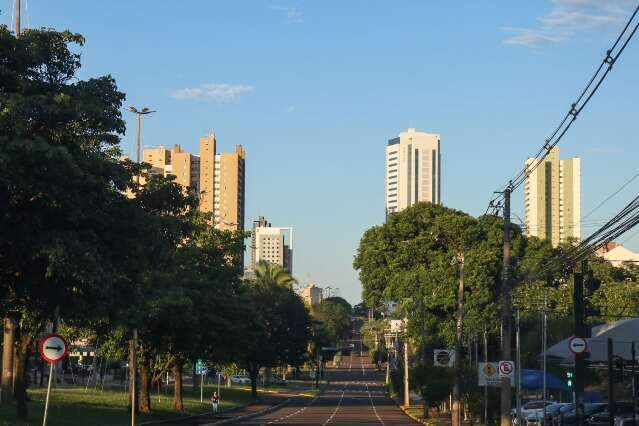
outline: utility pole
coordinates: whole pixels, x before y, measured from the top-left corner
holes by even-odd
[[[484,425],[488,425],[488,386],[484,386]],[[488,361],[488,344],[487,331],[484,326],[483,338],[484,352],[484,362],[487,363]]]
[[[637,392],[637,388],[635,371],[636,359],[635,343],[634,339],[631,343],[631,356],[632,360],[631,363],[632,395],[633,409],[633,413],[637,413],[637,400],[636,396]],[[631,426],[636,426],[636,416],[632,415]]]
[[[607,351],[608,373],[608,408],[609,426],[615,426],[615,422],[614,419],[616,414],[615,411],[615,404],[614,381],[614,361],[613,342],[611,338],[607,338]]]
[[[544,423],[546,420],[546,412],[547,390],[547,357],[546,353],[547,349],[547,296],[545,293],[544,297],[543,318],[543,324],[542,337],[543,341],[542,345],[543,357],[543,399],[542,397],[543,405],[543,414],[542,418]]]
[[[20,38],[21,25],[20,21],[21,15],[21,0],[15,0],[15,34],[16,38]]]
[[[501,360],[511,360],[511,315],[510,272],[510,199],[512,187],[510,182],[508,186],[504,191],[504,208],[503,210],[504,222],[503,255],[502,278],[502,284],[501,293],[502,298],[501,321],[502,325],[501,356]],[[501,426],[511,426],[511,418],[510,414],[511,406],[511,384],[509,378],[501,378],[500,423]]]
[[[452,424],[452,426],[461,426],[461,392],[462,370],[461,354],[462,348],[463,329],[464,309],[464,252],[458,254],[457,259],[459,263],[459,273],[458,296],[457,302],[458,306],[456,327],[454,360],[455,378],[453,389]]]
[[[521,424],[522,416],[522,411],[521,413],[522,406],[521,402],[522,376],[521,353],[520,332],[520,313],[519,308],[516,311],[516,373],[515,377],[516,385],[516,410],[517,414],[518,424]]]
[[[585,354],[574,354],[575,363],[574,382],[575,404],[576,426],[584,426],[584,399],[583,397],[585,385]],[[574,283],[573,294],[573,304],[575,328],[575,337],[579,337],[586,338],[583,321],[584,310],[583,299],[583,278],[587,267],[585,261],[582,264],[582,272],[574,272],[573,279]]]

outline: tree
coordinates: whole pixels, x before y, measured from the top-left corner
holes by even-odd
[[[336,345],[350,337],[351,333],[351,309],[349,305],[337,300],[326,299],[314,307],[313,318],[321,323],[323,331],[324,337],[329,344]]]
[[[248,372],[251,379],[252,395],[257,397],[257,376],[261,367],[274,367],[283,363],[297,365],[305,352],[310,336],[310,318],[307,310],[301,298],[288,286],[273,279],[279,274],[269,274],[270,279],[257,278],[253,281],[248,283],[246,288],[249,304],[251,308],[250,325],[247,331],[246,347],[242,350],[241,363]]]
[[[119,137],[125,131],[120,109],[125,96],[117,90],[114,80],[110,76],[76,81],[75,75],[80,66],[79,54],[70,51],[69,44],[82,45],[84,40],[80,35],[49,30],[27,30],[18,40],[3,26],[0,30],[0,164],[3,171],[0,180],[0,288],[3,295],[1,311],[18,317],[17,371],[16,384],[19,418],[26,418],[26,386],[22,372],[26,371],[26,351],[33,341],[33,337],[56,312],[67,319],[99,317],[105,314],[117,299],[126,299],[131,290],[122,284],[120,272],[129,260],[123,253],[130,256],[143,230],[128,228],[141,216],[123,194],[135,171],[131,164],[117,161]]]
[[[274,283],[278,285],[285,286],[292,288],[296,281],[288,272],[287,270],[278,265],[267,262],[261,262],[256,266],[255,271],[256,281],[260,283],[265,283],[267,284]]]

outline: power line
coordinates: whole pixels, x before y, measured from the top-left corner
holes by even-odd
[[[611,48],[607,50],[603,60],[575,102],[572,103],[570,108],[552,134],[548,137],[531,162],[526,164],[522,170],[504,187],[509,188],[511,192],[517,189],[536,168],[543,162],[550,152],[562,139],[580,114],[598,90],[627,46],[639,27],[639,22],[633,25],[632,31],[628,32],[639,11],[638,5]],[[503,190],[497,192],[497,196],[490,201],[485,214],[491,211],[496,212],[502,207],[504,197]]]

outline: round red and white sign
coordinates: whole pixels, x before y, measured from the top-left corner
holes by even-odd
[[[41,338],[39,345],[39,350],[42,358],[49,363],[57,362],[68,356],[68,345],[65,339],[61,336],[57,334],[50,334]]]
[[[587,351],[587,342],[584,338],[580,337],[571,337],[569,340],[568,344],[570,351],[574,353],[575,354],[581,354]]]

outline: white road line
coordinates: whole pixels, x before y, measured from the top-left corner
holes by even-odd
[[[333,419],[340,407],[342,403],[343,398],[345,393],[345,388],[342,392],[339,402],[335,409],[331,415],[322,425],[323,426],[327,425]]]
[[[371,393],[369,390],[368,384],[366,384],[366,387],[368,394],[369,399],[373,409],[375,415],[381,424],[383,426],[385,426],[385,424],[382,419],[379,415],[373,402],[372,398]]]
[[[304,411],[309,407],[315,403],[319,398],[319,395],[314,398],[313,399],[310,403],[294,412],[287,415],[271,421],[265,424],[267,425],[275,423],[286,419],[294,416]]]

